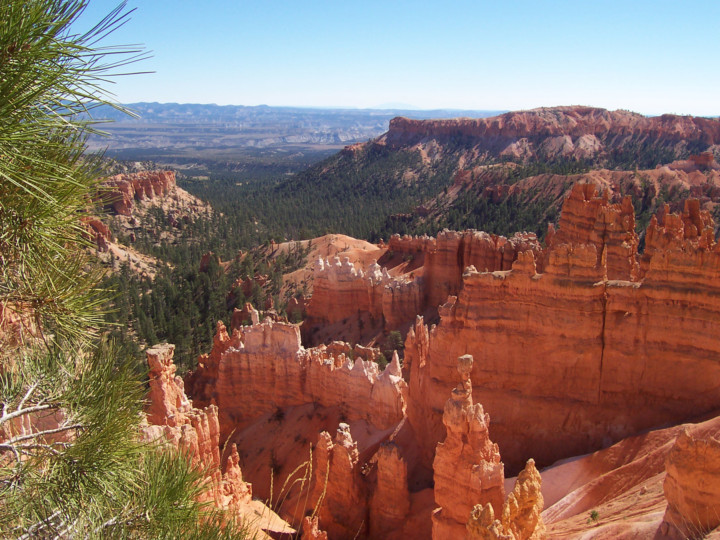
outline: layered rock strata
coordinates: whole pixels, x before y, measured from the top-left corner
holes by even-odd
[[[658,117],[648,117],[625,111],[611,111],[597,108],[577,106],[569,107],[544,108],[506,113],[495,117],[474,119],[466,118],[443,120],[414,120],[400,117],[390,121],[389,130],[378,142],[396,148],[418,145],[429,146],[432,141],[440,145],[449,141],[463,141],[463,145],[497,156],[505,155],[524,159],[542,156],[546,159],[556,157],[587,159],[603,155],[614,149],[623,149],[634,145],[668,148],[675,150],[679,147],[687,150],[691,144],[709,147],[720,143],[720,123],[717,119],[666,114]]]
[[[398,361],[392,362],[381,372],[374,360],[375,350],[338,344],[307,349],[301,345],[299,329],[296,325],[266,319],[261,323],[236,329],[229,337],[223,324],[219,323],[212,352],[201,357],[197,370],[187,379],[192,398],[203,405],[214,403],[219,407],[219,415],[221,440],[226,440],[230,433],[247,425],[255,418],[282,408],[312,403],[325,407],[338,407],[347,421],[362,420],[379,429],[386,429],[398,423],[404,417],[406,384],[402,379]]]
[[[662,532],[670,538],[677,539],[700,537],[720,526],[720,443],[716,438],[696,439],[686,430],[681,433],[667,456],[666,465],[667,474],[664,483],[664,492],[668,504],[663,520]]]
[[[307,319],[303,326],[304,335],[309,335],[316,328],[367,316],[373,328],[387,331],[404,328],[411,324],[415,316],[429,309],[433,312],[451,294],[457,294],[462,286],[462,274],[465,268],[471,265],[491,271],[508,270],[521,252],[532,250],[542,261],[542,249],[534,233],[517,233],[510,238],[474,231],[459,232],[443,231],[436,238],[392,236],[387,251],[424,260],[421,271],[392,277],[387,269],[374,262],[366,272],[356,268],[347,258],[342,262],[337,258],[317,261],[314,276],[314,292],[307,308]]]
[[[640,269],[642,280],[634,281],[636,264],[627,210],[583,192],[566,203],[585,205],[560,224],[574,231],[568,244],[554,238],[547,252],[544,273],[538,273],[531,250],[521,253],[509,271],[481,272],[469,267],[464,273],[462,291],[439,308],[441,321],[433,330],[418,322],[409,333],[405,349],[405,362],[410,365],[408,415],[424,451],[426,463],[432,463],[434,446],[444,435],[440,412],[444,402],[443,389],[454,377],[454,358],[466,353],[475,356],[472,378],[475,394],[491,417],[491,437],[499,444],[506,466],[519,471],[530,447],[539,463],[548,464],[563,457],[587,452],[650,427],[682,421],[720,406],[720,399],[713,390],[720,382],[720,367],[715,360],[720,353],[720,307],[715,299],[720,293],[720,255],[710,234],[712,218],[690,201],[682,215],[665,214],[661,222],[652,222],[647,235],[648,248]],[[598,223],[621,223],[615,234],[597,234]],[[621,264],[621,250],[627,251],[629,262]],[[608,279],[615,272],[629,279]]]
[[[630,196],[625,196],[620,204],[611,204],[608,199],[609,194],[606,190],[599,194],[596,184],[575,184],[563,204],[558,230],[551,229],[546,242],[550,248],[564,244],[591,244],[595,246],[598,259],[596,265],[606,269],[608,279],[637,281],[639,269],[637,258],[639,238],[635,231],[635,214]]]
[[[394,249],[424,259],[411,282],[420,285],[420,306],[451,291],[438,306],[439,324],[430,326],[419,316],[407,335],[403,368],[410,383],[405,386],[397,358],[381,373],[373,362],[375,351],[340,343],[311,348],[302,347],[297,326],[266,320],[261,323],[247,310],[253,325],[236,327],[231,337],[220,324],[213,349],[186,383],[197,405],[217,404],[221,442],[234,432],[297,408],[293,422],[320,409],[326,423],[308,439],[317,442],[316,473],[326,467],[330,489],[319,522],[332,538],[367,534],[377,537],[401,537],[416,514],[425,511],[421,499],[434,483],[422,473],[435,467],[436,526],[452,523],[453,533],[462,536],[474,502],[456,494],[469,492],[473,473],[488,472],[474,460],[481,453],[489,463],[500,463],[497,446],[507,469],[522,472],[518,490],[503,507],[501,495],[474,516],[502,536],[529,537],[542,530],[536,472],[528,457],[544,466],[558,459],[592,451],[652,427],[676,423],[720,408],[716,387],[720,384],[720,303],[720,252],[713,238],[713,218],[692,200],[676,215],[665,209],[647,228],[645,254],[639,256],[630,199],[614,203],[592,186],[578,185],[566,200],[560,225],[542,251],[533,239],[505,248],[511,255],[500,254],[496,239],[475,232],[442,234],[440,239],[394,238]],[[360,308],[385,322],[384,299],[396,278],[376,267],[362,273],[348,262],[322,260],[315,314],[325,321],[350,316]],[[474,356],[474,363],[466,362],[456,400],[447,401],[447,389],[457,381],[457,357]],[[333,440],[329,435],[339,421],[350,426]],[[331,306],[333,290],[346,291],[338,307]],[[332,473],[335,451],[342,466]],[[494,453],[485,448],[491,439],[497,443]]]

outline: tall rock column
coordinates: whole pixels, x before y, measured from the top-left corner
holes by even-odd
[[[470,354],[458,357],[458,366],[461,382],[453,391],[444,408],[443,419],[447,432],[446,441],[438,443],[433,465],[435,502],[439,507],[433,514],[433,538],[463,538],[473,505],[490,503],[497,513],[501,513],[504,497],[504,467],[501,461],[498,446],[489,439],[488,427],[490,423],[489,415],[485,414],[482,405],[473,403],[470,375],[474,359]]]
[[[334,443],[327,432],[321,432],[314,455],[315,464],[313,468],[314,486],[310,501],[319,519],[320,527],[327,532],[328,538],[332,539],[351,538],[362,538],[366,536],[367,521],[366,516],[366,499],[358,465],[358,454],[357,443],[352,439],[348,424],[340,423]]]
[[[382,445],[376,455],[377,459],[377,488],[373,495],[371,506],[371,517],[370,530],[372,538],[381,538],[386,537],[390,531],[396,531],[402,529],[404,521],[410,510],[410,497],[407,479],[407,464],[401,455],[398,446],[391,442]]]

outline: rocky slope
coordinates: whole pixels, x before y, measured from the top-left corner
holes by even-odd
[[[153,239],[155,243],[175,241],[179,236],[183,226],[212,212],[210,206],[176,186],[175,172],[166,170],[140,171],[120,173],[101,180],[98,191],[98,201],[103,204],[108,213],[104,218],[88,218],[85,223],[89,238],[94,242],[101,259],[115,268],[119,263],[128,262],[132,271],[153,277],[160,263],[152,257],[134,248],[133,243],[142,235]]]

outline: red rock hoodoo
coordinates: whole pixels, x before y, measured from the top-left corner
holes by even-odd
[[[443,423],[447,430],[447,436],[437,447],[433,464],[435,501],[439,507],[433,514],[433,538],[461,538],[465,532],[466,523],[474,506],[490,504],[497,513],[501,513],[504,496],[504,470],[497,445],[491,442],[488,435],[489,419],[481,404],[473,402],[471,381],[469,377],[473,362],[472,356],[466,355],[459,357],[457,368],[460,374],[461,382],[452,392],[451,398],[447,400],[443,414]]]

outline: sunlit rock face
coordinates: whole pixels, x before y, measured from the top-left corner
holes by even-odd
[[[325,503],[305,525],[309,535],[327,532],[329,539],[353,535],[389,538],[467,535],[470,528],[499,537],[534,538],[542,535],[540,485],[534,463],[541,468],[559,459],[595,451],[651,428],[677,424],[719,409],[720,364],[720,253],[714,240],[712,217],[691,199],[676,215],[666,208],[650,222],[641,256],[630,198],[614,202],[592,184],[578,184],[566,199],[558,229],[550,232],[545,249],[530,235],[505,239],[475,232],[443,233],[437,237],[396,237],[389,242],[397,252],[418,255],[413,277],[392,275],[377,264],[360,269],[348,261],[321,259],[316,268],[315,296],[308,309],[319,326],[328,326],[361,311],[384,325],[391,320],[409,323],[402,368],[397,357],[381,372],[376,363],[378,350],[336,341],[315,347],[303,347],[298,326],[265,319],[248,307],[249,326],[236,326],[231,336],[220,323],[211,353],[200,358],[198,369],[185,380],[196,407],[216,405],[220,443],[237,436],[242,469],[263,478],[269,462],[286,476],[293,456],[311,446],[315,468],[308,493]],[[503,469],[520,475],[516,491],[504,502]],[[435,325],[418,315],[437,299]],[[272,441],[263,439],[286,416],[291,419]],[[158,402],[176,403],[179,397],[170,390]],[[558,530],[559,511],[548,509],[554,520],[544,522]],[[681,504],[678,495],[668,495],[668,504]],[[458,384],[458,357],[474,359],[462,362]]]
[[[121,215],[130,216],[135,202],[153,198],[167,194],[176,184],[175,171],[142,171],[137,173],[120,174],[104,179],[102,184],[101,193],[104,202],[113,208],[116,213]]]
[[[435,502],[439,507],[433,514],[433,538],[462,538],[471,510],[477,504],[490,504],[499,514],[504,500],[504,470],[497,445],[490,440],[488,432],[489,418],[484,412],[481,404],[473,402],[472,385],[469,377],[473,363],[473,356],[465,355],[458,358],[457,367],[460,377],[460,382],[446,402],[443,414],[443,423],[447,432],[445,440],[437,445],[433,465]]]
[[[590,107],[575,106],[548,108],[511,112],[494,117],[475,119],[414,120],[402,117],[391,120],[388,132],[378,141],[392,148],[414,146],[442,145],[445,141],[462,140],[465,146],[473,147],[493,155],[524,159],[531,158],[565,158],[586,159],[596,157],[614,149],[622,149],[642,141],[650,141],[658,147],[671,148],[695,143],[708,146],[720,143],[720,121],[710,118],[670,115],[648,117],[622,110],[614,111]]]
[[[210,354],[201,357],[198,368],[187,380],[193,399],[202,404],[215,403],[219,408],[221,439],[225,441],[232,431],[243,427],[253,419],[281,408],[313,403],[326,407],[339,407],[348,420],[363,420],[379,429],[386,429],[400,421],[404,416],[406,387],[397,361],[390,363],[382,373],[374,360],[378,354],[376,350],[337,344],[306,349],[301,344],[297,325],[268,320],[236,330],[230,338],[223,325],[219,324],[213,349]]]
[[[710,233],[713,219],[690,200],[681,215],[667,213],[649,224],[646,253],[637,261],[629,202],[613,204],[581,185],[576,187],[564,206],[573,211],[561,220],[560,228],[546,252],[544,273],[538,273],[532,251],[521,252],[509,271],[482,272],[470,267],[464,272],[462,290],[439,308],[441,322],[432,329],[419,322],[409,331],[405,352],[405,364],[410,366],[408,414],[422,446],[426,463],[432,463],[434,447],[444,436],[442,413],[446,389],[455,378],[454,358],[471,353],[475,359],[472,374],[474,397],[491,416],[490,435],[500,448],[506,467],[518,472],[530,456],[543,466],[563,457],[585,453],[651,427],[680,422],[720,406],[720,399],[713,390],[720,382],[720,367],[715,360],[720,352],[720,309],[719,301],[720,255]]]
[[[667,456],[666,465],[667,473],[664,484],[664,491],[668,504],[663,520],[663,531],[669,538],[680,539],[699,537],[720,526],[720,442],[715,438],[695,438],[687,431],[683,431],[678,438]]]
[[[170,444],[190,456],[194,465],[206,471],[207,487],[201,499],[213,502],[217,507],[238,509],[252,500],[251,485],[243,481],[237,450],[233,445],[223,463],[221,459],[218,414],[218,409],[214,404],[202,409],[195,408],[185,394],[183,380],[175,374],[176,368],[173,362],[174,345],[163,344],[147,350],[147,358],[149,369],[150,389],[146,414],[149,425],[144,428],[143,436],[148,440],[159,440]]]

